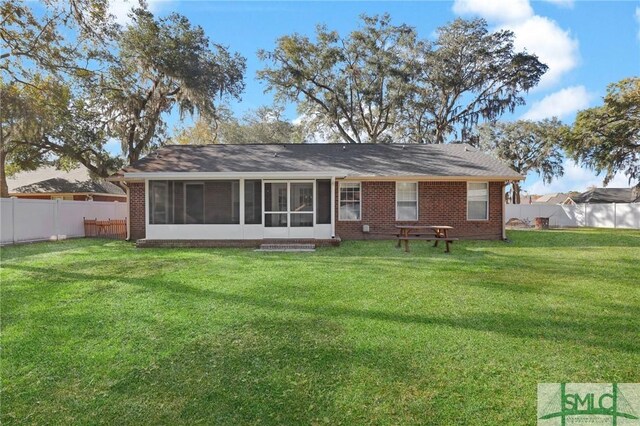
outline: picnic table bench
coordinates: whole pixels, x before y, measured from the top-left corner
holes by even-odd
[[[414,240],[435,241],[434,247],[437,247],[440,241],[444,241],[446,246],[445,252],[450,254],[450,244],[459,239],[457,238],[448,237],[448,231],[454,228],[450,226],[438,225],[424,226],[426,225],[396,225],[396,228],[400,231],[396,234],[398,239],[397,245],[398,249],[404,241],[405,252],[409,252],[409,241]],[[426,233],[430,235],[422,235]]]

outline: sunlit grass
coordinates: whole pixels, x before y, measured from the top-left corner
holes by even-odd
[[[2,248],[1,292],[2,324],[2,423],[209,424],[365,424],[535,424],[537,382],[640,382],[640,231],[570,230],[545,232],[523,231],[509,233],[511,242],[455,242],[452,253],[417,242],[408,255],[387,241],[352,242],[311,253],[260,253],[244,249],[136,249],[130,243],[98,240],[77,240]]]

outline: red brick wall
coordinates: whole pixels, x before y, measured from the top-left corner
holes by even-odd
[[[18,194],[14,195],[11,195],[11,197],[15,197],[21,199],[42,199],[49,200],[51,199],[51,195],[47,194],[39,195],[29,195]]]
[[[130,219],[130,236],[131,240],[135,240],[145,238],[146,231],[145,226],[145,187],[144,183],[129,183],[130,209],[129,215]]]
[[[419,182],[419,208],[418,221],[406,222],[396,222],[395,217],[395,182],[370,182],[366,181],[361,184],[362,192],[361,221],[340,221],[338,210],[339,184],[336,182],[336,235],[343,239],[392,238],[386,234],[396,232],[395,225],[400,223],[427,225],[448,225],[454,228],[449,235],[454,237],[474,239],[502,239],[502,182],[491,182],[489,186],[489,221],[467,221],[466,216],[466,202],[467,186],[466,182]],[[364,234],[361,227],[365,224],[370,226],[370,234]]]
[[[105,195],[93,195],[93,198],[92,196],[93,201],[100,201],[119,202],[126,202],[126,197],[113,196]]]
[[[92,198],[95,201],[113,201],[126,202],[126,197],[105,195],[93,195]],[[19,194],[14,196],[18,198],[27,199],[53,199],[54,195],[49,194],[33,195]],[[87,201],[89,196],[81,194],[76,194],[72,196],[74,201]]]

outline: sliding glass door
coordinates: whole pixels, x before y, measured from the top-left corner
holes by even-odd
[[[265,238],[313,238],[314,214],[314,181],[307,181],[284,182],[280,181],[264,181],[264,202]]]

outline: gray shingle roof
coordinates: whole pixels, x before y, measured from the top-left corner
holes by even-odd
[[[640,195],[631,188],[596,188],[582,193],[573,199],[577,203],[623,203],[640,202]]]
[[[114,177],[121,176],[125,173],[156,172],[209,172],[232,173],[255,172],[329,172],[337,176],[364,177],[420,176],[433,177],[490,177],[508,180],[523,178],[500,161],[466,144],[419,145],[415,144],[292,144],[280,145],[249,144],[245,145],[171,145],[158,149],[142,159],[118,172]]]
[[[42,193],[94,193],[120,195],[125,195],[124,191],[116,185],[103,179],[92,179],[88,170],[82,166],[69,171],[59,170],[50,166],[46,166],[33,171],[21,172],[8,179],[9,193],[21,193],[25,194]]]

